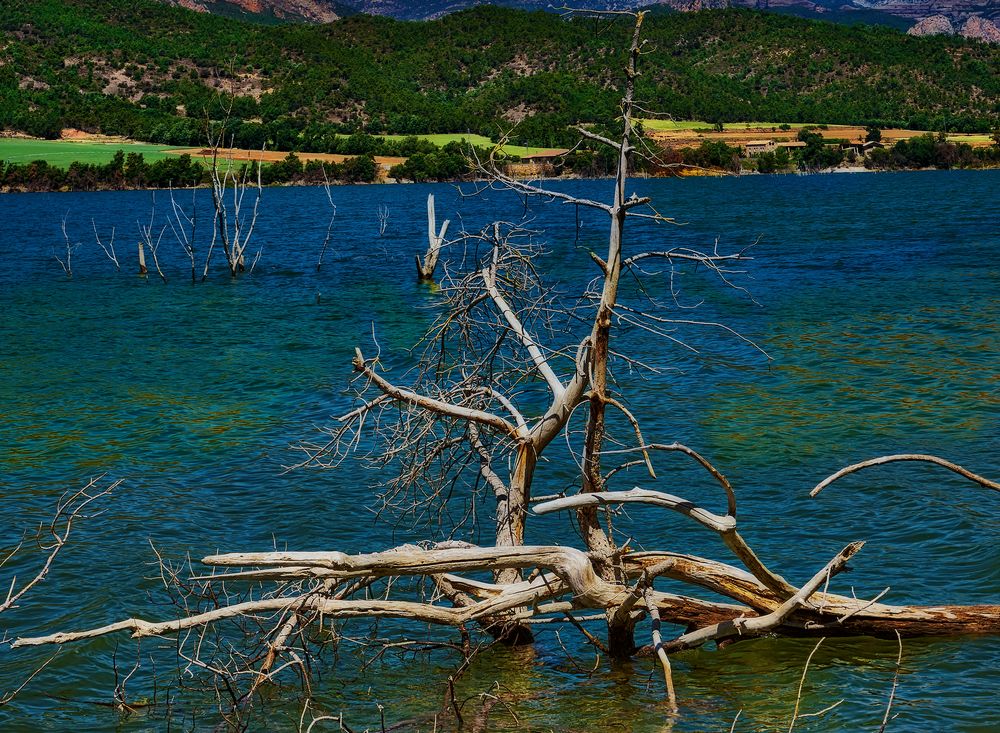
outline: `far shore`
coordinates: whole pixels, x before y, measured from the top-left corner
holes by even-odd
[[[639,174],[629,177],[635,179],[731,178],[770,176],[806,176],[848,174],[890,174],[920,172],[979,171],[1000,170],[1000,166],[988,166],[973,168],[953,168],[945,169],[932,167],[899,169],[871,169],[860,166],[844,166],[812,171],[793,170],[762,174],[756,171],[744,171],[737,173],[719,170],[696,170],[677,175],[662,175],[658,176]],[[134,187],[97,187],[85,189],[62,187],[58,189],[31,189],[24,187],[0,186],[0,194],[65,193],[189,190],[210,187],[205,183],[194,186],[159,187],[154,186]],[[427,184],[450,184],[454,185],[482,182],[489,179],[477,178],[425,181],[396,180],[391,178],[384,178],[369,182],[347,182],[329,181],[330,187],[349,186],[410,185]],[[552,182],[586,180],[614,180],[609,176],[586,177],[575,175],[520,177],[519,180]],[[324,186],[323,182],[301,180],[296,181],[266,184],[261,188],[315,187]]]

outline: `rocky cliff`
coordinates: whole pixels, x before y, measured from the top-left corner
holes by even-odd
[[[974,38],[993,43],[1000,43],[1000,26],[998,26],[998,21],[988,19],[978,16],[972,16],[967,19],[960,31],[961,35],[968,38]]]
[[[177,5],[200,12],[222,12],[227,14],[240,13],[271,16],[284,20],[325,23],[337,20],[343,15],[343,9],[339,4],[325,0],[162,0],[168,4]]]
[[[955,29],[949,18],[943,15],[933,15],[920,20],[906,32],[910,35],[917,36],[921,36],[945,34],[955,34]]]
[[[815,17],[866,22],[878,17],[903,19],[915,22],[908,32],[912,35],[957,34],[994,43],[1000,42],[1000,3],[995,0],[579,0],[571,6],[582,9],[633,9],[644,6],[657,5],[684,12],[731,7],[744,7],[791,12]],[[486,2],[525,9],[548,10],[555,4],[550,0],[344,0],[340,2],[333,0],[163,0],[168,2],[204,12],[234,11],[283,19],[316,22],[331,22],[348,13],[357,12],[406,19],[431,19]]]

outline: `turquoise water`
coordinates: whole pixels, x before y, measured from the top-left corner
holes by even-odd
[[[415,357],[407,351],[437,312],[438,293],[415,283],[412,258],[426,242],[425,201],[428,190],[437,196],[438,216],[475,231],[496,218],[529,218],[549,251],[540,264],[566,294],[577,292],[595,273],[586,249],[600,252],[606,225],[584,213],[578,242],[573,209],[491,193],[485,199],[463,198],[450,185],[334,188],[339,213],[322,271],[314,268],[326,230],[328,206],[322,189],[268,189],[256,239],[265,246],[254,276],[190,284],[184,255],[167,230],[159,252],[169,283],[132,274],[138,220],[163,222],[168,199],[147,192],[0,196],[0,504],[3,547],[46,518],[59,495],[99,473],[126,480],[102,516],[79,525],[48,580],[0,623],[13,635],[88,627],[130,616],[172,617],[158,586],[150,543],[171,560],[236,549],[373,550],[426,538],[427,529],[374,519],[372,486],[380,476],[356,459],[330,470],[283,471],[300,457],[289,444],[318,437],[318,428],[347,406],[352,348],[378,341],[384,361],[399,379]],[[651,181],[633,183],[685,226],[633,229],[625,246],[631,253],[669,243],[737,249],[759,240],[744,280],[753,300],[692,272],[681,279],[680,304],[705,303],[680,317],[724,321],[754,340],[771,359],[719,329],[691,326],[678,332],[698,353],[631,331],[616,342],[636,359],[663,367],[659,374],[617,373],[649,439],[687,442],[708,456],[735,482],[745,534],[771,566],[802,582],[849,540],[869,539],[838,590],[870,596],[891,585],[890,602],[996,602],[1000,594],[999,497],[935,468],[891,466],[849,477],[812,500],[808,489],[847,462],[902,451],[936,453],[993,478],[1000,476],[1000,296],[998,171]],[[572,630],[544,631],[534,650],[492,650],[462,679],[463,694],[478,695],[499,680],[514,713],[494,709],[494,725],[528,724],[533,730],[664,730],[662,690],[651,662],[638,660],[629,669],[598,663]],[[763,639],[727,648],[684,653],[674,662],[682,711],[673,731],[726,731],[740,710],[739,731],[786,730],[810,641]],[[123,717],[107,706],[114,686],[113,649],[131,665],[135,644],[122,636],[69,647],[0,716],[3,730],[150,730],[214,728],[219,716],[197,692],[174,690],[176,705]],[[907,641],[891,730],[995,731],[1000,652],[997,639]],[[406,729],[431,730],[454,659],[446,653],[384,658],[364,670],[347,652],[317,684],[317,710],[338,714],[354,729],[379,728],[379,703],[389,724],[409,719]],[[815,654],[802,698],[806,713],[846,700],[822,718],[800,720],[795,730],[835,731],[878,730],[895,667],[895,642],[830,639]],[[673,516],[637,510],[617,520],[619,529],[645,547],[695,552],[726,560],[725,549]],[[656,488],[722,507],[714,487],[682,463],[664,460]],[[16,688],[45,652],[2,650],[0,690]],[[570,485],[574,475],[554,443],[554,461],[536,477],[536,494]],[[565,519],[554,517],[529,524],[529,542],[575,541]],[[293,729],[300,711],[276,702],[250,729]],[[91,219],[105,236],[113,228],[125,272],[118,273],[93,242]],[[58,266],[63,215],[77,248],[70,280]],[[40,556],[25,550],[0,571],[0,581],[29,573]],[[148,642],[161,680],[171,679],[170,645]],[[128,689],[135,697],[151,695],[152,663],[148,659]],[[605,199],[611,187],[602,181],[560,184],[586,196]],[[378,205],[391,209],[386,237],[378,237]],[[654,297],[673,303],[662,281]],[[207,199],[199,203],[207,235]]]

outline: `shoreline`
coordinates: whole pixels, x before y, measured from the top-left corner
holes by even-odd
[[[628,177],[638,179],[737,178],[745,177],[778,176],[852,175],[861,174],[889,174],[923,172],[980,171],[1000,170],[1000,166],[941,168],[930,167],[898,169],[871,169],[858,166],[849,166],[813,171],[788,171],[762,174],[756,171],[745,171],[738,173],[722,171],[700,171],[678,175],[664,176],[634,175]],[[184,190],[209,189],[211,184],[200,184],[195,186],[158,187],[154,186],[73,188],[68,187],[31,189],[26,187],[0,187],[0,195],[91,193]],[[362,181],[354,182],[330,181],[330,187],[352,186],[411,185],[476,183],[488,180],[483,178],[416,181],[385,179],[367,182]],[[520,178],[525,181],[550,181],[611,180],[609,176],[588,177],[573,175],[567,176]],[[316,187],[323,186],[325,182],[301,181],[266,184],[261,188]]]

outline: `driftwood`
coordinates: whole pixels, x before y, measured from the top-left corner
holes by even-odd
[[[1000,633],[1000,605],[960,606],[896,606],[822,591],[864,544],[858,541],[848,545],[803,585],[772,589],[774,575],[765,569],[749,572],[708,559],[665,552],[622,553],[623,583],[612,583],[601,578],[592,555],[566,546],[477,547],[452,541],[427,549],[406,545],[388,551],[358,555],[335,552],[289,552],[229,553],[202,558],[203,565],[232,570],[192,579],[212,583],[306,584],[306,592],[234,604],[174,620],[154,622],[134,618],[88,630],[17,639],[13,647],[67,643],[128,630],[134,638],[175,633],[242,615],[312,611],[331,618],[390,617],[457,627],[472,621],[513,624],[529,619],[588,609],[617,610],[636,620],[655,611],[656,620],[691,629],[668,641],[656,641],[654,652],[668,654],[728,639],[750,638],[772,632],[795,636],[868,635],[888,638],[915,636]],[[434,579],[473,600],[463,605],[444,606],[430,601],[334,598],[341,583],[418,575]],[[736,532],[735,512],[720,517],[678,497],[653,491],[601,493],[603,504],[642,503],[677,511],[715,532]],[[657,576],[679,580],[730,598],[735,604],[710,601],[654,590],[651,583]],[[532,569],[529,579],[510,583],[486,583],[465,578],[459,573]],[[538,505],[536,512],[571,510],[599,495],[583,494]]]
[[[18,607],[21,600],[46,579],[58,556],[68,543],[77,523],[101,514],[101,510],[91,511],[91,507],[113,493],[123,481],[118,480],[102,486],[101,482],[106,478],[102,475],[88,481],[82,488],[64,493],[60,498],[50,521],[38,527],[34,540],[40,550],[46,554],[37,571],[29,578],[13,576],[7,586],[6,595],[0,603],[0,614]],[[27,685],[45,669],[55,658],[54,654],[34,669],[16,689],[6,692],[0,691],[0,708],[11,703]],[[14,547],[6,551],[0,559],[0,572],[24,547],[27,542],[23,540]],[[8,640],[5,632],[4,641]]]

